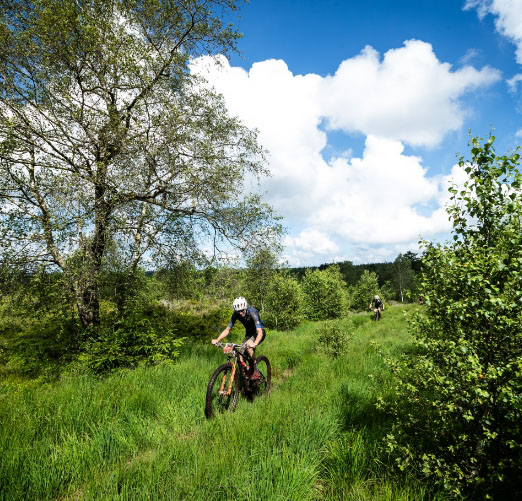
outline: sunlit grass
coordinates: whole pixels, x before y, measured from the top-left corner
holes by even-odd
[[[3,384],[0,391],[0,499],[257,499],[261,500],[344,499],[362,500],[385,499],[428,499],[429,489],[397,475],[386,466],[378,447],[386,430],[386,419],[375,410],[376,386],[386,391],[388,374],[380,356],[370,343],[374,340],[386,353],[400,352],[408,342],[405,314],[416,307],[396,306],[385,311],[381,322],[372,322],[370,314],[351,315],[340,322],[352,335],[348,350],[343,356],[331,360],[317,349],[317,324],[309,323],[290,333],[270,332],[258,351],[269,356],[273,366],[273,389],[268,397],[259,398],[252,403],[240,399],[236,412],[222,415],[208,422],[204,417],[204,398],[207,382],[214,368],[224,361],[224,355],[212,345],[195,344],[186,349],[178,363],[121,372],[105,378],[73,375],[42,386]]]

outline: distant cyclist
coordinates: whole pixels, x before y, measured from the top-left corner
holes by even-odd
[[[373,308],[375,319],[380,319],[380,312],[385,309],[384,308],[384,304],[382,300],[380,299],[379,295],[375,295],[369,306],[369,310]]]
[[[239,297],[233,300],[233,306],[234,312],[227,326],[220,335],[216,339],[212,339],[212,344],[215,344],[227,336],[237,320],[243,324],[246,330],[245,337],[243,341],[247,348],[248,354],[252,360],[255,368],[252,379],[258,379],[260,374],[257,369],[254,349],[265,339],[266,333],[263,323],[260,318],[259,311],[255,308],[249,307],[245,297]]]

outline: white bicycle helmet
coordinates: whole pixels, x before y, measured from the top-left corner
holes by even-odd
[[[248,306],[247,300],[243,297],[237,297],[233,302],[233,309],[238,312],[243,310],[247,308]]]
[[[374,300],[379,300],[380,299],[378,295],[375,295],[374,298]]]

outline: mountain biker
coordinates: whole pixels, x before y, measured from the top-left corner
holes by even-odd
[[[255,308],[249,307],[245,297],[239,297],[233,300],[233,306],[234,312],[227,326],[217,338],[210,341],[214,345],[227,336],[235,323],[238,319],[244,326],[246,331],[243,343],[246,345],[248,354],[252,360],[255,369],[251,377],[254,380],[259,378],[260,374],[257,369],[254,349],[265,339],[266,333],[263,323],[260,318],[259,311]]]
[[[369,306],[369,309],[374,308],[374,314],[376,315],[380,314],[380,311],[384,310],[384,304],[382,300],[380,299],[379,295],[375,295]]]

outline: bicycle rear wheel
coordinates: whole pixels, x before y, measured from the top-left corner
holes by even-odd
[[[232,412],[235,408],[237,403],[239,392],[239,385],[238,374],[237,370],[232,381],[232,363],[226,363],[217,368],[212,375],[209,381],[206,394],[205,416],[209,419],[216,414],[228,411]]]
[[[269,361],[267,357],[263,355],[256,358],[256,362],[257,368],[261,375],[258,381],[255,382],[256,387],[255,392],[256,395],[260,395],[268,393],[271,383],[271,366]]]

